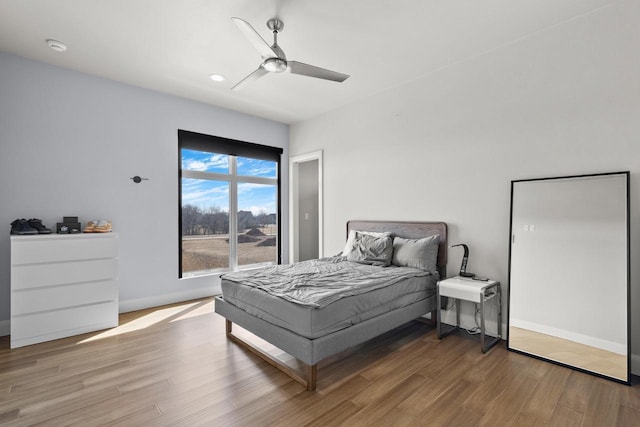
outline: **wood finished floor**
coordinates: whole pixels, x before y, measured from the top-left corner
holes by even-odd
[[[508,351],[500,344],[484,356],[477,342],[464,335],[453,335],[439,341],[433,328],[422,323],[413,322],[320,364],[318,371],[318,391],[311,392],[256,357],[225,339],[223,318],[214,313],[212,299],[208,299],[122,315],[116,329],[10,350],[8,337],[0,337],[0,425],[14,426],[31,425],[219,426],[272,425],[294,426],[317,425],[516,426],[640,426],[640,388],[622,385]]]
[[[627,356],[561,338],[511,326],[510,326],[509,331],[510,348],[543,357],[547,359],[584,369],[588,371],[594,372],[623,381],[627,381]]]

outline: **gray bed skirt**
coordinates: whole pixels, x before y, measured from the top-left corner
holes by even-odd
[[[437,309],[435,295],[428,298],[389,312],[349,327],[315,339],[309,339],[283,328],[270,323],[251,315],[227,302],[220,296],[215,298],[215,312],[252,333],[293,356],[308,365],[313,365],[328,357],[373,338]]]

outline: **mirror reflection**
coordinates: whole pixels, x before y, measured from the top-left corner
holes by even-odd
[[[629,324],[628,301],[629,277],[628,172],[608,174],[512,181],[509,304],[508,348],[622,382],[629,383]]]

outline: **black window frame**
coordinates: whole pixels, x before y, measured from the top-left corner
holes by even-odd
[[[182,149],[190,149],[218,154],[224,154],[237,157],[244,157],[263,160],[275,161],[277,165],[277,240],[277,256],[276,263],[280,265],[282,261],[281,214],[282,210],[281,201],[281,159],[283,152],[282,148],[216,136],[178,129],[178,227],[179,240],[178,245],[178,258],[179,262],[178,277],[183,279],[182,262],[182,182],[183,171],[182,166]]]

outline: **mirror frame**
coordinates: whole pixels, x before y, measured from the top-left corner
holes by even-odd
[[[614,172],[551,177],[511,180],[510,209],[509,244],[508,285],[507,283],[508,294],[506,340],[506,346],[509,351],[525,355],[561,366],[627,385],[631,385],[631,314],[630,281],[631,275],[630,252],[630,171],[622,171],[620,172]],[[624,175],[626,184],[626,274],[626,315],[627,329],[626,333],[627,337],[626,343],[627,351],[626,357],[627,361],[626,379],[611,376],[598,372],[552,359],[512,347],[510,340],[511,304],[512,258],[513,231],[514,187],[517,183],[538,181],[561,180],[600,177],[610,176],[611,175]]]

